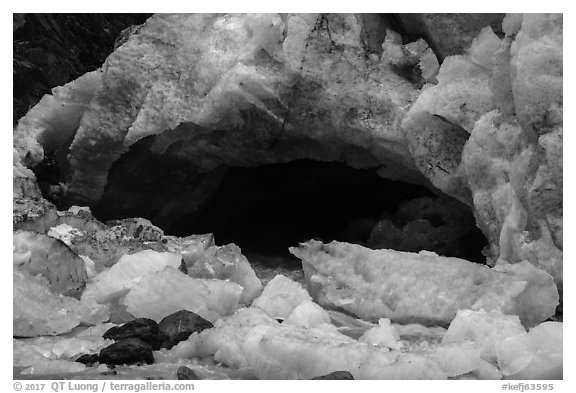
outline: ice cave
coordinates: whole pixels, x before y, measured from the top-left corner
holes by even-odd
[[[563,14],[327,14],[14,14],[13,245],[13,379],[164,379],[168,380],[453,379],[563,379],[563,48]]]

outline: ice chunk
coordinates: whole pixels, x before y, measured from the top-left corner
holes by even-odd
[[[76,331],[74,334],[75,337],[91,337],[89,336],[99,337],[103,336],[103,334],[111,328],[117,326],[116,324],[112,323],[103,323],[93,326],[89,327]]]
[[[146,275],[162,270],[167,266],[178,268],[181,262],[181,255],[173,253],[162,253],[151,250],[145,250],[129,255],[123,255],[116,264],[107,270],[97,275],[91,283],[87,287],[83,296],[93,296],[97,303],[102,303],[110,302],[119,298]]]
[[[275,326],[257,326],[247,333],[242,348],[249,363],[258,378],[263,379],[308,379],[337,371],[348,371],[357,379],[443,379],[445,375],[436,362],[423,356],[390,351],[383,351],[371,345],[359,342],[334,331],[317,328],[302,328],[282,325]]]
[[[13,339],[13,367],[26,367],[30,366],[35,363],[36,363],[45,358],[39,349],[32,345],[28,344],[22,340],[17,339]]]
[[[16,268],[27,271],[34,276],[39,274],[46,278],[50,284],[50,287],[54,292],[78,296],[87,281],[87,275],[84,263],[66,244],[49,236],[28,231],[18,231],[13,234],[13,241],[14,257],[13,262]]]
[[[496,348],[499,367],[506,379],[563,379],[563,324],[559,322],[545,322],[533,328],[529,332],[510,337],[498,342]]]
[[[75,134],[83,114],[93,96],[102,83],[102,69],[87,73],[66,85],[53,88],[51,95],[47,94],[23,117],[19,121],[14,136],[20,138],[26,137],[36,139],[45,150],[51,152],[64,145]]]
[[[389,250],[371,250],[358,245],[336,242],[325,244],[313,240],[289,250],[302,260],[307,282],[307,288],[316,302],[326,308],[339,308],[369,321],[375,321],[383,317],[399,323],[420,323],[428,325],[448,325],[455,316],[458,309],[487,310],[499,310],[507,314],[518,314],[525,324],[541,322],[554,314],[558,299],[557,289],[550,276],[541,271],[526,268],[526,275],[510,270],[503,272],[460,259],[440,257],[431,252],[411,253]],[[546,274],[549,280],[539,281]],[[526,304],[532,304],[532,309],[527,308]],[[531,301],[539,296],[538,302]]]
[[[204,251],[191,265],[185,256],[184,260],[187,264],[188,274],[193,277],[229,280],[238,284],[243,287],[241,302],[247,305],[261,292],[262,284],[245,256],[241,254],[240,248],[233,244],[229,244],[221,247],[213,246]]]
[[[311,297],[301,285],[282,275],[276,275],[266,286],[260,296],[254,301],[252,305],[260,308],[274,318],[283,319],[287,318],[295,307],[303,301],[307,300],[312,301]]]
[[[381,318],[378,323],[380,325],[367,331],[358,340],[358,341],[373,345],[380,347],[395,349],[400,349],[401,345],[399,332],[391,325],[390,319],[385,318]]]
[[[83,255],[79,255],[79,257],[83,260],[87,275],[88,279],[92,279],[93,278],[97,275],[95,262],[89,257]]]
[[[81,322],[77,310],[79,303],[76,299],[51,292],[46,283],[32,277],[27,273],[13,270],[13,335],[17,337],[32,337],[40,335],[55,335],[70,331]]]
[[[496,52],[502,47],[502,43],[490,26],[488,26],[481,30],[480,35],[473,40],[470,50],[471,60],[476,64],[482,66],[489,70],[492,68],[493,58]]]
[[[55,375],[75,373],[80,372],[86,369],[85,365],[77,362],[66,360],[48,360],[44,359],[25,369],[21,371],[21,375],[31,375],[35,376],[46,375]]]
[[[240,310],[228,318],[219,320],[213,329],[208,329],[173,348],[171,352],[173,356],[177,353],[190,357],[201,357],[213,354],[215,360],[228,366],[252,370],[259,379],[308,379],[335,371],[350,371],[356,379],[424,379],[445,378],[445,374],[435,360],[425,356],[386,351],[355,340],[327,327],[332,325],[321,325],[317,328],[291,326],[285,323],[280,324],[257,307],[248,307]]]
[[[136,283],[120,301],[120,304],[126,306],[128,312],[138,318],[149,318],[158,322],[168,315],[183,309],[191,311],[214,323],[222,316],[231,315],[238,309],[242,288],[237,284],[221,280],[199,279],[191,278],[175,268],[168,267],[162,271],[149,274]]]
[[[34,339],[18,340],[14,344],[14,348],[18,348],[21,354],[25,350],[29,353],[35,352],[41,355],[43,359],[56,359],[73,360],[80,355],[88,353],[96,353],[101,349],[113,343],[112,340],[105,339],[100,336],[82,337],[67,337],[57,336],[51,337],[43,336]],[[36,363],[34,362],[26,362],[28,366]],[[24,358],[20,357],[19,363],[23,363]]]
[[[501,379],[501,374],[496,367],[490,364],[481,358],[481,348],[474,343],[468,342],[463,343],[449,344],[434,347],[425,353],[428,356],[440,364],[442,369],[450,377],[454,377],[463,376],[471,373],[478,379]]]
[[[338,331],[352,338],[357,339],[363,335],[367,331],[377,326],[372,323],[359,319],[351,317],[351,316],[338,311],[332,310],[328,310],[328,315],[329,313],[331,323],[337,327]]]
[[[97,325],[109,320],[111,315],[111,309],[110,304],[101,304],[96,301],[94,292],[85,290],[80,299],[80,304],[78,308],[79,316],[82,322],[89,325]]]
[[[523,261],[518,263],[512,264],[502,263],[497,265],[494,270],[512,275],[517,278],[526,282],[526,288],[521,295],[515,299],[514,312],[518,314],[524,326],[531,327],[536,325],[554,314],[559,301],[559,296],[557,288],[551,275],[533,265],[527,261]]]
[[[323,324],[330,324],[331,322],[329,313],[317,304],[309,300],[304,300],[295,307],[283,323],[287,325],[306,327],[317,327]]]
[[[482,350],[482,358],[488,361],[496,362],[496,343],[508,337],[515,336],[526,332],[517,316],[509,315],[505,315],[498,311],[487,312],[483,311],[459,310],[456,316],[450,325],[442,340],[443,344],[459,343],[469,341],[476,343]]]
[[[253,328],[257,326],[275,326],[279,323],[260,309],[255,307],[247,307],[239,310],[233,315],[225,319],[221,319],[216,323],[215,328],[205,330],[201,333],[192,335],[188,342],[182,342],[172,349],[172,352],[180,354],[186,353],[190,357],[194,356],[201,357],[213,355],[215,360],[223,363],[231,367],[242,368],[248,367],[248,362],[242,349],[242,345],[245,340],[246,334]]]

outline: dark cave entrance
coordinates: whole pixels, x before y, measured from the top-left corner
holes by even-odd
[[[273,256],[291,259],[288,248],[308,239],[316,238],[328,242],[335,240],[358,243],[374,248],[391,248],[407,251],[431,250],[441,255],[464,257],[469,260],[483,263],[485,259],[481,252],[487,241],[475,224],[471,210],[449,197],[448,206],[438,208],[438,197],[425,187],[381,178],[371,169],[355,169],[339,162],[322,162],[310,160],[300,160],[287,163],[263,165],[255,168],[230,167],[217,190],[197,213],[183,217],[169,228],[164,228],[167,234],[182,236],[203,233],[213,233],[217,244],[236,243],[246,255]],[[449,210],[459,210],[459,215],[454,223]]]

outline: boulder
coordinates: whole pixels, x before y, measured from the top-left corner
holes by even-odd
[[[163,347],[170,349],[179,342],[187,339],[192,333],[199,332],[212,327],[214,325],[200,316],[190,311],[185,310],[181,310],[163,318],[158,325],[160,334],[163,338]]]
[[[90,366],[98,362],[99,356],[98,354],[84,354],[80,356],[74,361],[84,364]]]
[[[127,338],[118,341],[101,350],[98,359],[100,363],[110,365],[134,364],[141,363],[152,364],[154,360],[151,346],[145,342],[137,338]]]
[[[104,339],[110,339],[117,341],[129,338],[137,338],[149,344],[155,350],[159,349],[162,340],[158,324],[154,320],[143,318],[138,318],[119,326],[112,327],[103,334]]]
[[[310,379],[315,380],[354,380],[353,376],[350,372],[346,371],[336,371],[328,374],[312,378]]]
[[[196,372],[188,367],[184,366],[181,366],[177,368],[176,374],[177,380],[198,380],[202,379],[196,374]]]

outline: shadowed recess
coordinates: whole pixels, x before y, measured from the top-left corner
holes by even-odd
[[[217,190],[197,213],[183,217],[169,228],[165,228],[169,234],[184,236],[196,233],[214,233],[217,244],[236,243],[247,254],[289,256],[287,248],[312,238],[328,241],[336,240],[351,242],[382,248],[382,242],[380,238],[371,239],[375,226],[383,219],[391,219],[401,233],[403,226],[412,231],[405,218],[396,219],[395,215],[401,205],[409,201],[424,197],[428,200],[434,200],[438,197],[425,187],[381,178],[372,169],[355,169],[338,162],[322,162],[310,160],[299,160],[288,163],[264,165],[256,168],[230,167]],[[473,244],[469,252],[451,256],[466,256],[471,260],[483,262],[484,258],[480,252],[487,242],[474,224],[472,212],[464,211],[468,216],[465,221],[473,235]],[[432,214],[428,211],[423,219],[415,220],[420,224],[427,220],[431,232],[445,224],[438,214]],[[411,232],[406,232],[407,242],[410,243]],[[420,251],[403,247],[404,251]],[[389,245],[385,248],[395,248]]]

